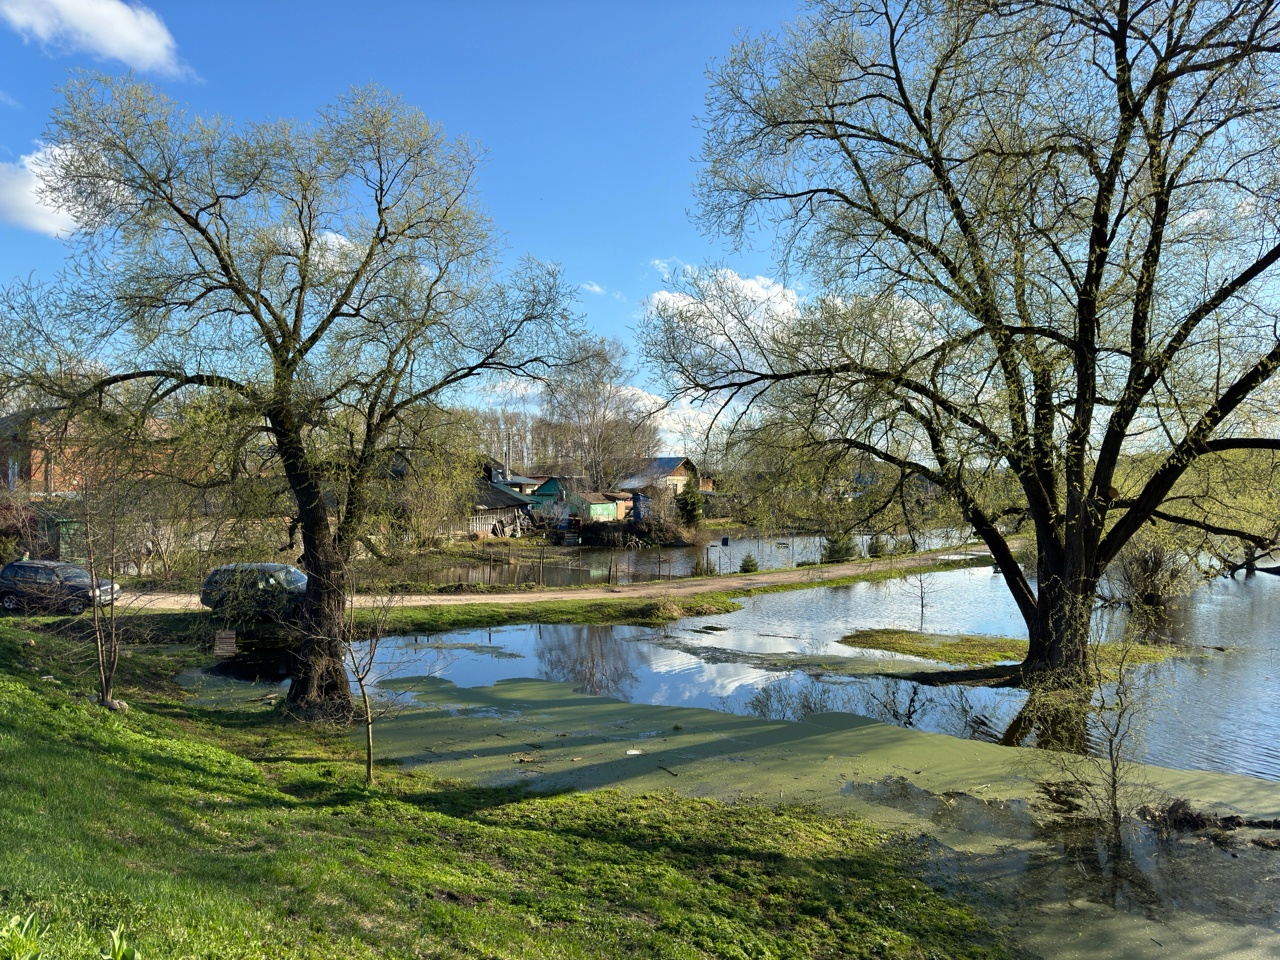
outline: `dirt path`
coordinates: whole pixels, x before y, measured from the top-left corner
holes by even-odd
[[[685,578],[620,585],[603,585],[494,593],[416,594],[397,595],[390,599],[394,605],[411,607],[481,603],[522,603],[630,597],[676,597],[786,584],[811,583],[818,586],[825,581],[861,574],[903,568],[962,557],[990,556],[983,547],[966,546],[870,560],[863,559],[845,563],[765,571],[753,574],[733,574],[702,578]],[[120,602],[121,608],[175,611],[190,611],[203,609],[195,593],[126,592]],[[366,608],[385,604],[389,598],[358,594],[354,599],[355,607]]]

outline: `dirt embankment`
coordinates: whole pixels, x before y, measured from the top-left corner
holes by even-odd
[[[625,597],[678,597],[707,593],[743,590],[780,585],[811,584],[817,586],[831,580],[946,561],[961,556],[987,556],[984,548],[970,546],[937,550],[870,560],[865,559],[836,564],[784,569],[748,574],[733,574],[702,578],[683,578],[630,584],[527,590],[504,592],[396,595],[389,600],[395,605],[406,606],[456,605],[474,603],[521,603]],[[188,611],[201,609],[198,595],[193,593],[127,592],[119,603],[131,609],[170,610]],[[384,606],[389,598],[372,595],[356,595],[353,602],[358,607]]]

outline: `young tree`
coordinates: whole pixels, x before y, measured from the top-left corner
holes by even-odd
[[[1151,519],[1262,540],[1264,533],[1213,514],[1211,502],[1179,487],[1190,467],[1250,449],[1277,449],[1270,382],[1280,360],[1274,288],[1266,279],[1280,256],[1277,204],[1280,18],[1275,0],[1210,3],[1164,0],[1148,4],[965,0],[816,2],[805,19],[778,35],[742,42],[715,72],[704,128],[703,223],[744,243],[760,222],[775,226],[785,261],[807,272],[822,293],[804,304],[759,299],[726,270],[689,271],[653,303],[646,350],[670,375],[674,394],[741,408],[759,406],[788,421],[811,442],[872,456],[902,473],[926,477],[953,497],[991,551],[1027,624],[1031,644],[1023,670],[1060,676],[1085,673],[1089,615],[1102,572],[1136,531]],[[1035,581],[1021,571],[1006,535],[1018,523],[1035,536]]]
[[[71,265],[60,282],[50,288],[11,287],[5,298],[6,352],[16,376],[66,406],[120,402],[141,417],[158,416],[191,392],[206,395],[205,409],[235,427],[215,430],[278,471],[287,484],[308,581],[298,672],[288,693],[292,710],[301,716],[345,718],[353,711],[341,642],[347,563],[369,520],[371,491],[419,439],[400,427],[415,410],[442,403],[452,392],[486,374],[537,375],[551,366],[555,349],[573,340],[576,320],[566,311],[572,297],[556,270],[529,262],[504,281],[492,232],[476,198],[477,149],[465,141],[451,141],[418,111],[377,87],[351,90],[309,124],[284,120],[236,125],[220,117],[195,117],[145,82],[79,74],[68,83],[46,134],[52,161],[43,175],[44,196],[74,216],[79,227]]]

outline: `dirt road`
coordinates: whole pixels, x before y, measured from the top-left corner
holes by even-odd
[[[412,607],[477,603],[523,603],[627,597],[675,597],[785,584],[807,583],[820,584],[824,581],[865,573],[895,569],[964,557],[989,556],[983,547],[967,546],[871,560],[859,560],[838,564],[782,569],[749,574],[734,574],[703,578],[685,578],[620,585],[603,585],[490,593],[420,594],[397,595],[390,599],[395,605]],[[126,591],[120,602],[121,608],[172,611],[202,610],[197,593],[140,593]],[[387,598],[358,594],[353,600],[357,608],[386,604]]]

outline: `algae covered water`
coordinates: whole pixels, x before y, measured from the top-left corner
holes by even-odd
[[[861,714],[910,728],[997,741],[1025,703],[1023,691],[949,686],[926,688],[891,675],[924,661],[844,646],[838,639],[855,630],[880,627],[923,629],[931,632],[1025,636],[1023,625],[1000,577],[980,568],[928,574],[922,577],[745,597],[742,609],[731,614],[684,620],[663,628],[529,625],[453,632],[425,638],[403,638],[383,648],[383,675],[433,674],[468,688],[523,677],[568,682],[581,692],[645,704],[707,707],[728,712],[795,719],[811,712],[833,710]],[[1168,630],[1188,655],[1151,667],[1143,755],[1147,761],[1170,767],[1240,773],[1280,781],[1280,699],[1275,693],[1280,669],[1280,578],[1263,576],[1244,580],[1218,580],[1198,590],[1175,613]]]

